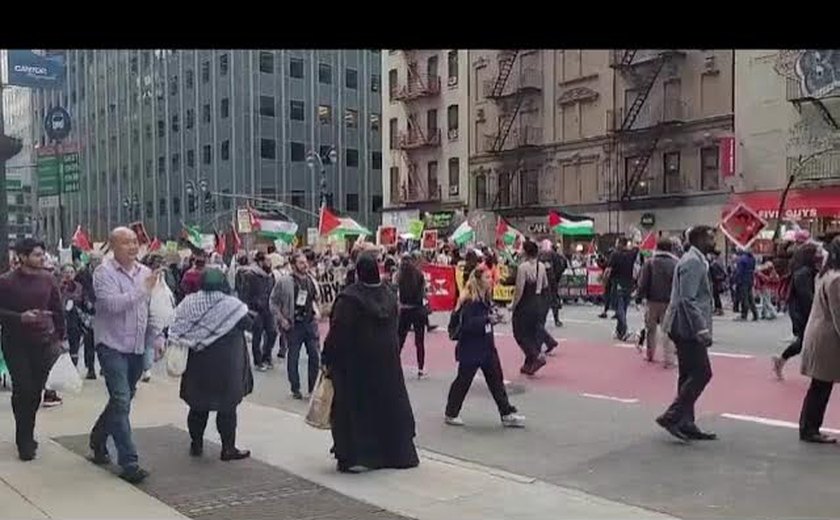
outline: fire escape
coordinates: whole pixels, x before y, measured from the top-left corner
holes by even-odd
[[[619,202],[627,202],[633,197],[642,180],[660,141],[671,126],[682,122],[685,116],[684,106],[680,100],[668,100],[657,110],[650,103],[646,104],[657,81],[666,65],[683,56],[683,52],[670,50],[657,51],[640,57],[639,50],[613,50],[611,66],[634,86],[636,94],[631,103],[616,115],[614,132],[615,144],[619,145],[623,158],[633,152],[636,160],[625,171],[625,183],[619,183]],[[647,117],[639,120],[644,108]]]
[[[502,203],[501,196],[503,192],[510,194],[510,187],[522,168],[526,153],[542,144],[542,127],[524,124],[520,116],[527,100],[535,94],[542,94],[542,72],[534,68],[523,68],[521,58],[517,64],[517,59],[523,52],[519,50],[505,50],[497,53],[498,67],[497,75],[483,84],[483,95],[495,103],[498,109],[498,123],[496,132],[487,136],[486,147],[487,153],[496,155],[504,166],[510,172],[507,176],[508,186],[504,190],[497,184],[496,193],[490,208],[495,211]]]
[[[439,127],[424,129],[417,119],[415,101],[440,95],[440,75],[421,74],[418,70],[417,56],[413,50],[402,51],[406,61],[407,79],[406,84],[398,87],[393,99],[402,103],[407,114],[407,129],[398,133],[396,145],[407,174],[400,186],[400,202],[420,202],[441,199],[440,182],[435,186],[426,186],[422,180],[413,153],[417,151],[441,145],[441,133]]]

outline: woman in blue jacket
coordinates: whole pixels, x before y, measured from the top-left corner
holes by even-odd
[[[506,427],[523,427],[525,418],[517,413],[517,409],[510,404],[504,385],[504,379],[501,365],[494,341],[492,313],[490,296],[491,284],[489,271],[482,267],[476,267],[471,273],[464,288],[455,311],[460,313],[460,330],[455,351],[458,368],[457,376],[450,387],[444,420],[448,425],[460,426],[464,424],[459,416],[462,405],[477,371],[481,369],[488,387],[498,407],[502,423]]]

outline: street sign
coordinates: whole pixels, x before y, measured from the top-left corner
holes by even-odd
[[[55,209],[59,207],[58,200],[58,195],[51,195],[53,196],[39,197],[38,201],[38,205],[39,209]]]
[[[79,191],[80,179],[80,164],[78,151],[62,154],[61,161],[61,181],[63,193],[76,193]]]
[[[47,113],[44,123],[45,132],[50,139],[54,141],[60,141],[64,139],[69,135],[71,128],[71,116],[67,110],[60,106],[50,109]]]
[[[47,146],[38,149],[38,156],[36,162],[36,173],[38,181],[38,197],[45,197],[58,195],[60,189],[62,193],[77,193],[80,189],[80,166],[79,153],[75,147],[71,146],[66,151],[62,148],[63,153],[58,155],[58,148],[51,146]]]
[[[753,210],[744,204],[740,204],[721,221],[720,226],[723,233],[734,243],[739,247],[748,248],[768,224]]]
[[[57,155],[39,155],[36,162],[36,173],[38,181],[37,189],[38,197],[49,197],[58,195],[60,186],[59,177],[59,161]]]

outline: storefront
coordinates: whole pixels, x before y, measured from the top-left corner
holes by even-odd
[[[797,223],[801,228],[809,230],[813,236],[817,236],[829,229],[835,229],[840,227],[840,186],[828,186],[823,188],[797,189],[791,189],[786,197],[782,221]],[[739,204],[743,204],[751,208],[761,217],[767,221],[769,228],[774,228],[778,219],[780,202],[782,194],[781,190],[746,192],[732,195],[730,202],[723,208],[722,217],[732,210]]]

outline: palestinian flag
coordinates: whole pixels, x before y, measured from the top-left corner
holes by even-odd
[[[550,210],[548,217],[548,223],[550,228],[558,235],[573,236],[590,236],[594,235],[594,220],[585,216],[575,215],[559,211]]]
[[[502,249],[505,247],[512,247],[516,249],[517,244],[523,242],[523,235],[509,224],[503,217],[499,216],[497,220],[496,233],[496,237],[497,249]]]
[[[148,248],[149,253],[150,252],[154,252],[159,250],[163,247],[160,241],[156,236],[152,241]]]
[[[83,252],[90,252],[93,248],[92,244],[89,237],[85,231],[83,230],[81,225],[78,225],[73,235],[71,240],[71,244],[78,249]]]
[[[275,241],[279,240],[287,244],[292,244],[296,237],[298,230],[298,225],[293,221],[280,218],[271,218],[254,215],[252,219],[252,228],[261,236],[271,239]]]
[[[202,245],[203,239],[202,235],[198,226],[186,226],[183,232],[184,236],[188,243],[192,245],[195,249],[202,249]]]
[[[640,244],[639,248],[641,253],[646,256],[648,256],[652,254],[656,248],[657,238],[653,232],[649,232]]]
[[[474,240],[475,235],[473,228],[469,224],[468,220],[464,220],[455,230],[452,234],[451,238],[459,247]]]
[[[322,207],[320,212],[319,233],[322,236],[333,236],[341,238],[350,235],[368,236],[373,234],[368,229],[362,226],[350,217],[337,217],[331,210],[326,207]]]

